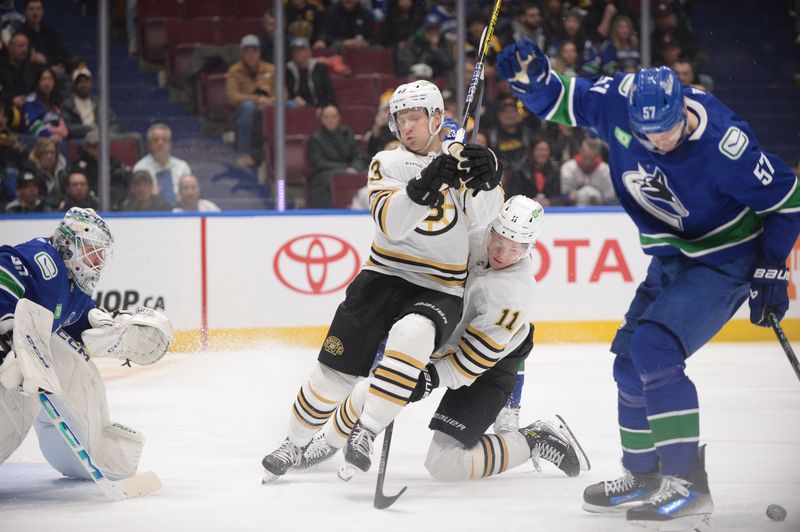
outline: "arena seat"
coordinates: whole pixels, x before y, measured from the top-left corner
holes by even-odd
[[[391,49],[375,49],[345,49],[343,56],[343,60],[352,70],[352,74],[369,73],[395,74],[394,60]]]
[[[343,209],[348,209],[351,203],[354,193],[367,184],[367,174],[362,172],[357,174],[343,173],[337,173],[332,175],[330,179],[330,199],[332,208]]]

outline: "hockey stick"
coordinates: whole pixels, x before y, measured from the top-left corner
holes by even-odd
[[[406,491],[407,487],[405,485],[396,495],[388,496],[383,493],[383,488],[385,479],[394,422],[393,420],[385,429],[377,479],[374,500],[374,507],[377,509],[385,509],[390,506]]]
[[[769,312],[768,317],[770,324],[776,335],[780,344],[784,351],[798,379],[800,380],[800,364],[777,318],[774,313]]]
[[[111,481],[94,465],[90,456],[56,408],[46,393],[39,391],[39,399],[51,422],[63,438],[79,461],[83,468],[107,498],[116,501],[147,495],[160,489],[162,484],[154,472],[147,472],[116,482]]]
[[[476,114],[472,134],[472,142],[476,142],[480,117],[480,107],[483,95],[484,69],[484,62],[491,40],[492,40],[500,9],[502,0],[496,0],[488,25],[484,28],[478,48],[479,52],[467,92],[462,116],[456,136],[455,142],[463,144],[466,138],[466,128],[476,93],[478,93],[478,97],[477,104],[474,109]],[[457,154],[450,152],[454,157],[458,158]],[[456,149],[460,155],[460,148],[456,148]]]

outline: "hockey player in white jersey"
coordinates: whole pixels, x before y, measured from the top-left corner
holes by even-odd
[[[435,349],[451,336],[461,311],[469,248],[468,231],[473,224],[486,224],[502,205],[502,190],[498,187],[503,171],[492,150],[468,143],[461,153],[461,161],[443,152],[439,136],[444,116],[444,103],[439,89],[428,81],[418,81],[398,86],[389,104],[389,127],[402,143],[395,149],[377,153],[369,167],[370,210],[376,232],[365,266],[347,289],[345,301],[338,307],[314,368],[308,380],[303,384],[292,407],[287,438],[281,446],[262,460],[266,480],[275,479],[300,462],[303,449],[359,381],[370,372],[379,344],[388,335],[385,354],[377,370],[383,378],[371,377],[360,424],[353,431],[345,453],[346,460],[362,471],[369,470],[372,442],[407,403],[420,375]]]
[[[537,421],[521,429],[514,424],[499,423],[497,419],[515,385],[518,367],[531,351],[533,344],[533,326],[529,321],[535,305],[536,286],[531,252],[541,231],[543,209],[535,200],[522,196],[514,196],[505,203],[499,215],[486,227],[473,228],[470,233],[469,274],[466,285],[462,317],[447,343],[437,352],[420,377],[409,400],[414,401],[424,398],[436,387],[448,387],[430,423],[434,432],[425,463],[431,475],[439,480],[462,480],[485,477],[501,473],[532,459],[538,470],[540,460],[548,460],[570,477],[590,468],[588,459],[567,425],[559,416],[552,421]],[[368,392],[368,384],[364,380],[338,408],[335,415],[304,452],[300,468],[308,467],[329,458],[344,445],[358,418]],[[384,379],[384,372],[379,368],[375,370],[375,379]],[[346,465],[339,475],[346,480],[350,475]],[[494,421],[495,434],[485,434]]]
[[[144,307],[114,316],[96,307],[91,295],[113,250],[113,237],[105,221],[91,209],[72,208],[68,211],[52,237],[35,239],[18,245],[0,247],[0,431],[0,464],[18,448],[34,423],[42,454],[55,469],[68,477],[88,480],[89,476],[39,404],[38,391],[45,391],[100,470],[111,480],[132,477],[136,472],[145,438],[138,431],[110,420],[104,384],[91,357],[112,357],[142,365],[154,363],[164,355],[172,340],[172,326],[164,313]]]

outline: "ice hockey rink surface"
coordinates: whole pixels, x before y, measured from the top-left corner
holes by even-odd
[[[372,470],[346,483],[336,477],[342,454],[313,472],[289,475],[270,485],[261,485],[261,458],[283,441],[291,403],[314,362],[317,350],[265,345],[262,349],[170,355],[153,367],[121,369],[116,361],[102,361],[112,419],[141,430],[147,438],[139,471],[153,470],[160,476],[164,489],[150,496],[113,503],[105,501],[93,483],[63,479],[42,458],[33,431],[15,454],[0,468],[0,530],[5,532],[72,531],[349,531],[577,531],[612,532],[643,529],[628,525],[622,515],[592,515],[579,508],[585,485],[620,475],[615,389],[611,377],[612,358],[605,345],[537,345],[528,361],[521,417],[524,424],[558,413],[566,419],[590,457],[592,470],[570,479],[547,462],[537,474],[529,463],[490,479],[453,483],[433,482],[422,465],[432,432],[426,426],[442,392],[404,410],[396,420],[385,490],[392,495],[407,485],[409,490],[387,511],[372,508],[381,437],[377,440]],[[708,444],[707,466],[715,509],[709,530],[759,532],[800,531],[800,385],[777,342],[709,345],[690,359],[687,372],[698,387],[701,409],[701,440]],[[785,522],[770,522],[764,512],[770,502],[784,506],[789,513]]]

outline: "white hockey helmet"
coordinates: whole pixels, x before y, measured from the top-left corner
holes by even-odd
[[[522,195],[516,195],[507,200],[501,208],[500,212],[491,224],[491,229],[501,236],[518,243],[528,244],[533,248],[542,229],[543,208],[537,201]]]
[[[52,243],[63,259],[67,267],[69,276],[81,291],[91,296],[94,291],[99,280],[100,274],[106,262],[110,260],[113,253],[113,237],[105,221],[92,209],[73,207],[66,214],[56,229],[52,238]]]
[[[429,119],[429,131],[431,135],[437,134],[442,126],[441,122],[435,130],[432,126],[432,119],[435,115],[435,111],[439,110],[444,120],[444,102],[440,90],[435,84],[425,80],[419,80],[398,86],[391,97],[389,104],[389,129],[400,140],[400,133],[396,119],[396,114],[401,111],[409,109],[421,108],[427,112]]]

